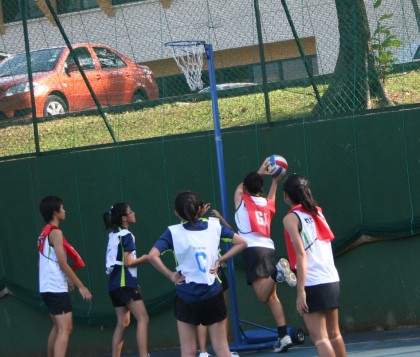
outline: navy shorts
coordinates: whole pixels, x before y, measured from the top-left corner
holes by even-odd
[[[142,300],[142,297],[140,293],[140,289],[139,285],[136,289],[129,287],[121,287],[111,291],[109,293],[112,303],[114,307],[118,307],[127,306],[128,303],[132,300],[136,301],[137,300]]]
[[[320,311],[332,308],[339,308],[339,297],[340,291],[339,286],[339,282],[332,283],[328,283],[312,286],[305,286],[306,297],[306,301],[309,309],[309,313]]]
[[[70,299],[70,295],[68,292],[60,293],[56,293],[47,292],[41,293],[41,297],[42,297],[47,307],[49,314],[53,315],[57,315],[72,312],[72,307]]]
[[[175,304],[175,316],[177,320],[183,322],[197,326],[200,324],[207,326],[224,320],[227,316],[227,311],[226,304],[222,291],[221,293],[207,300],[196,302],[189,302],[177,297]]]
[[[245,249],[242,254],[244,261],[247,281],[248,285],[252,285],[253,282],[263,277],[271,276],[276,269],[276,265],[277,263],[275,255],[275,250],[273,249],[262,247],[251,247]]]

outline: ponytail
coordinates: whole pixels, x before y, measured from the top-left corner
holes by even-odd
[[[189,191],[185,191],[178,194],[175,199],[174,204],[174,208],[178,215],[184,220],[188,221],[194,225],[199,218],[201,210],[203,206],[203,202],[198,195],[193,192]]]
[[[127,215],[128,204],[127,203],[119,202],[120,203],[115,203],[108,211],[103,214],[103,219],[105,226],[106,229],[116,228],[122,225],[122,217]]]
[[[313,197],[310,189],[308,180],[303,176],[294,174],[289,176],[286,180],[283,185],[283,189],[288,195],[291,201],[296,204],[301,204],[306,210],[314,213],[318,213],[317,207],[317,203]]]

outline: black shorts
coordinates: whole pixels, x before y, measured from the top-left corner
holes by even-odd
[[[64,314],[72,311],[72,307],[70,299],[70,295],[68,292],[60,293],[53,293],[47,292],[45,293],[41,293],[41,297],[42,297],[47,307],[49,314],[54,315]]]
[[[116,289],[109,292],[113,306],[116,307],[120,307],[125,306],[132,300],[136,301],[137,300],[142,300],[142,297],[140,293],[140,288],[139,285],[136,289],[128,287],[121,287]]]
[[[249,286],[256,280],[260,278],[265,277],[271,276],[276,269],[276,265],[277,263],[275,255],[275,250],[273,249],[262,247],[251,247],[245,249],[242,254],[244,260],[247,282]]]
[[[222,289],[222,291],[226,291],[229,287],[229,284],[228,279],[223,268],[221,267],[219,267],[218,272],[217,271],[218,276],[221,281]]]
[[[207,326],[224,320],[227,316],[227,311],[226,304],[222,291],[221,293],[207,300],[196,302],[188,302],[178,297],[176,298],[175,307],[175,316],[177,320],[196,326],[200,324]]]
[[[333,283],[329,283],[312,286],[305,286],[306,298],[307,304],[309,309],[309,313],[320,311],[331,308],[339,308],[339,295],[340,291],[339,286],[339,282],[335,282]]]

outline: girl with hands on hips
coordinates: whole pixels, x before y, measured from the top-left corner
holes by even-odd
[[[187,191],[177,194],[174,203],[175,213],[182,223],[169,226],[152,248],[148,254],[150,263],[165,276],[175,284],[176,290],[175,315],[177,323],[181,348],[181,357],[194,357],[197,350],[197,326],[201,324],[209,327],[208,328],[215,353],[218,357],[230,357],[225,321],[227,316],[226,302],[223,295],[222,286],[215,274],[219,264],[231,258],[246,248],[246,241],[240,236],[227,227],[221,225],[218,219],[212,218],[206,219],[202,218],[203,212],[209,208],[194,192]],[[175,254],[178,265],[175,272],[168,268],[161,259],[159,255],[171,249]],[[232,240],[232,246],[226,253],[219,258],[219,245],[222,238]]]

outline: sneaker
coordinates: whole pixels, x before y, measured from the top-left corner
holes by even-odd
[[[202,352],[204,353],[200,353],[199,356],[200,357],[210,357],[211,355],[206,352]],[[239,357],[239,354],[236,352],[229,352],[231,353],[231,357]]]
[[[293,344],[291,339],[289,335],[285,335],[282,339],[278,338],[278,340],[273,347],[273,352],[279,353],[280,352],[287,352],[288,348],[290,348]]]
[[[281,282],[285,281],[287,282],[289,286],[294,287],[297,285],[297,280],[295,274],[291,271],[289,262],[285,259],[283,258],[282,257],[276,265],[277,272],[276,279],[277,282]]]

